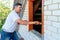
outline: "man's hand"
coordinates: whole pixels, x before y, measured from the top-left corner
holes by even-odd
[[[36,25],[43,24],[38,21],[34,21]]]

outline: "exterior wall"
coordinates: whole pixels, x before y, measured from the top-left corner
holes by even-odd
[[[29,33],[28,30],[28,24],[27,26],[23,25],[20,25],[19,31],[18,31],[20,35],[21,33],[21,35],[24,39],[25,40],[42,40],[40,38],[35,35],[35,34],[30,31]],[[27,3],[25,7],[24,14],[22,20],[28,20],[29,15],[28,10],[28,0]]]
[[[44,0],[44,6],[45,4],[44,9],[44,40],[60,40],[60,0]]]

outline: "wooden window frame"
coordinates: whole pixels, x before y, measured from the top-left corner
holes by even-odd
[[[29,19],[28,17],[29,21],[33,21],[33,14],[32,16],[33,12],[33,1],[35,0],[28,0],[29,4],[28,3],[29,7],[28,5],[29,9],[28,8],[29,12]],[[44,0],[42,0],[42,32],[41,32],[44,36],[44,8],[43,3],[44,5]],[[29,30],[28,28],[29,31],[33,29],[33,25],[29,25]]]

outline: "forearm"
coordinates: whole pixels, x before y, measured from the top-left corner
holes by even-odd
[[[35,22],[29,21],[31,22],[27,21],[23,21],[19,23],[22,25],[24,25],[35,24]]]
[[[28,24],[35,24],[35,22],[31,21],[29,22],[28,20]]]
[[[27,23],[30,24],[34,24],[38,25],[39,24],[43,24],[41,22],[35,21],[31,21]]]
[[[27,22],[23,21],[22,21],[18,23],[22,25],[27,25]]]
[[[26,25],[31,24],[41,24],[41,23],[37,21],[33,21],[21,20],[21,19],[16,21],[18,21],[18,24]]]

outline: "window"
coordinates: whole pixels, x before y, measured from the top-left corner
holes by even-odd
[[[43,24],[44,26],[43,22],[44,18],[43,20],[43,11],[42,0],[29,0],[29,21],[38,21],[42,23],[41,25],[29,25],[29,31],[33,29],[34,30],[35,30],[40,33],[43,34],[44,32],[43,28],[44,30]]]

